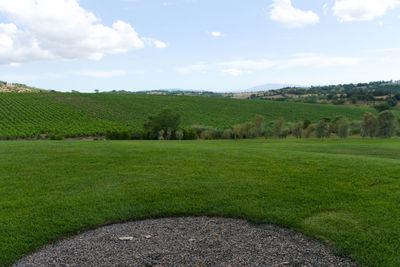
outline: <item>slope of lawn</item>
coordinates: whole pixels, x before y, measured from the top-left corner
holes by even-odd
[[[170,96],[127,94],[103,94],[51,93],[0,93],[0,138],[4,139],[13,138],[34,138],[44,134],[59,134],[69,137],[103,135],[109,130],[117,129],[132,130],[141,130],[149,114],[157,112],[166,105],[180,113],[183,126],[188,127],[196,124],[215,127],[220,129],[229,128],[236,124],[253,120],[256,114],[263,115],[268,122],[283,116],[287,121],[294,122],[306,119],[316,122],[322,118],[334,118],[340,115],[345,116],[353,120],[360,120],[366,111],[375,112],[371,108],[279,102],[254,100],[244,100],[221,98],[214,98],[183,96]]]
[[[45,141],[30,142],[24,141],[0,142],[0,266],[10,265],[22,256],[32,252],[48,242],[108,223],[154,217],[194,215],[226,216],[244,218],[255,223],[271,223],[296,229],[327,242],[341,255],[349,256],[367,266],[400,266],[400,139],[376,140],[349,139],[345,140],[290,140],[196,141]]]

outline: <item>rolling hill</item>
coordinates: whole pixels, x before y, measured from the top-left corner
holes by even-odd
[[[267,122],[282,117],[292,122],[308,119],[315,122],[323,118],[333,118],[337,116],[345,116],[352,120],[360,120],[366,111],[375,112],[370,108],[283,102],[222,98],[213,98],[190,96],[172,96],[137,94],[116,94],[108,93],[94,94],[42,92],[38,93],[0,93],[0,139],[21,138],[36,138],[51,133],[57,133],[69,137],[104,135],[107,130],[140,130],[149,115],[167,106],[181,113],[182,125],[188,127],[194,125],[212,126],[220,129],[229,128],[236,124],[252,120],[256,114],[262,115]]]

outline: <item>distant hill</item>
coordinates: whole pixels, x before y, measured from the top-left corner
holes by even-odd
[[[289,122],[295,122],[307,119],[316,122],[323,118],[334,118],[338,116],[345,116],[352,120],[360,120],[366,111],[376,112],[370,108],[283,102],[225,98],[221,97],[206,97],[192,96],[103,93],[92,94],[74,93],[59,93],[47,91],[36,93],[0,93],[0,139],[19,138],[34,138],[49,134],[60,134],[67,137],[89,136],[104,135],[107,130],[141,130],[149,114],[156,112],[166,106],[176,110],[181,116],[182,126],[187,127],[194,125],[212,126],[221,130],[232,127],[237,124],[253,120],[256,114],[263,115],[267,124],[282,116]]]
[[[243,98],[281,101],[290,102],[319,103],[324,104],[347,105],[363,105],[367,106],[386,105],[389,107],[395,107],[400,100],[400,81],[381,81],[377,82],[352,84],[345,84],[325,86],[299,87],[287,87],[275,90],[255,91],[251,93],[247,93]]]
[[[5,92],[38,92],[45,91],[45,90],[32,87],[30,87],[24,84],[14,83],[9,83],[2,81],[0,81],[0,93]]]
[[[252,92],[263,91],[276,90],[284,88],[295,87],[301,87],[303,86],[292,84],[266,84],[262,85],[256,86],[246,90],[243,91],[246,92]]]

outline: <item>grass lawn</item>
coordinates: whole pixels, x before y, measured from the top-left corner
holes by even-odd
[[[327,242],[340,254],[348,256],[368,266],[400,266],[400,140],[366,140],[361,139],[301,140],[197,141],[20,141],[0,142],[0,266],[10,265],[18,259],[51,241],[108,223],[154,217],[193,215],[225,216],[243,218],[255,223],[272,223],[296,229]]]

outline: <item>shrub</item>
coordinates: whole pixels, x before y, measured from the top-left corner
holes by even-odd
[[[363,119],[361,123],[361,129],[360,133],[362,137],[375,137],[377,132],[377,127],[378,123],[377,118],[374,114],[367,112],[366,114],[365,112]]]
[[[280,133],[279,138],[284,139],[286,139],[290,131],[288,128],[284,128],[286,129],[282,129]]]
[[[300,122],[292,124],[292,132],[293,136],[295,136],[297,138],[301,138],[302,136],[303,128],[303,124]]]
[[[326,120],[322,120],[315,126],[316,137],[321,138],[328,138],[330,137],[329,124]]]
[[[233,137],[236,139],[240,139],[242,138],[241,131],[241,125],[235,125],[233,128]]]
[[[349,134],[350,127],[350,123],[349,122],[346,118],[341,118],[343,119],[338,120],[336,124],[337,126],[337,133],[340,138],[347,138]]]
[[[304,137],[306,138],[310,138],[314,130],[314,126],[315,125],[311,124],[305,129],[304,133]]]
[[[262,136],[264,121],[264,117],[260,115],[256,115],[255,117],[254,124],[255,129],[257,137],[258,137]]]
[[[178,140],[182,140],[184,136],[184,132],[182,130],[178,130],[177,132],[176,130],[176,139]]]
[[[182,129],[183,133],[183,139],[186,140],[196,140],[198,137],[197,132],[195,130],[191,129]]]
[[[127,131],[126,130],[120,131],[112,131],[108,130],[106,133],[106,139],[111,140],[130,140],[131,138],[131,134]]]
[[[50,140],[62,140],[65,138],[60,134],[51,134],[48,136]]]
[[[240,135],[242,138],[246,138],[249,139],[257,137],[257,135],[255,127],[253,122],[248,122],[243,124],[242,124],[240,128]]]
[[[312,122],[309,120],[304,120],[303,125],[303,130],[307,129],[307,128]]]
[[[383,111],[385,112],[381,112],[378,116],[378,129],[377,129],[379,138],[380,137],[388,138],[392,137],[395,130],[396,125],[395,124],[395,118],[394,114],[390,111]]]
[[[224,130],[224,131],[222,135],[222,138],[225,139],[232,139],[233,137],[233,133],[231,129],[228,129]]]
[[[144,128],[147,134],[147,139],[160,139],[161,130],[163,131],[162,138],[169,140],[175,137],[175,133],[178,129],[180,124],[180,115],[177,113],[166,107],[166,108],[162,109],[158,114],[149,116],[147,121],[144,126]]]
[[[379,104],[374,106],[374,107],[378,112],[382,112],[386,110],[388,110],[392,107],[386,103],[382,103],[384,104]]]
[[[282,132],[285,121],[284,118],[280,117],[282,118],[277,119],[274,124],[274,136],[278,138],[281,138],[281,132]]]
[[[131,140],[139,140],[143,139],[143,133],[140,131],[134,131],[132,132],[131,133]]]

